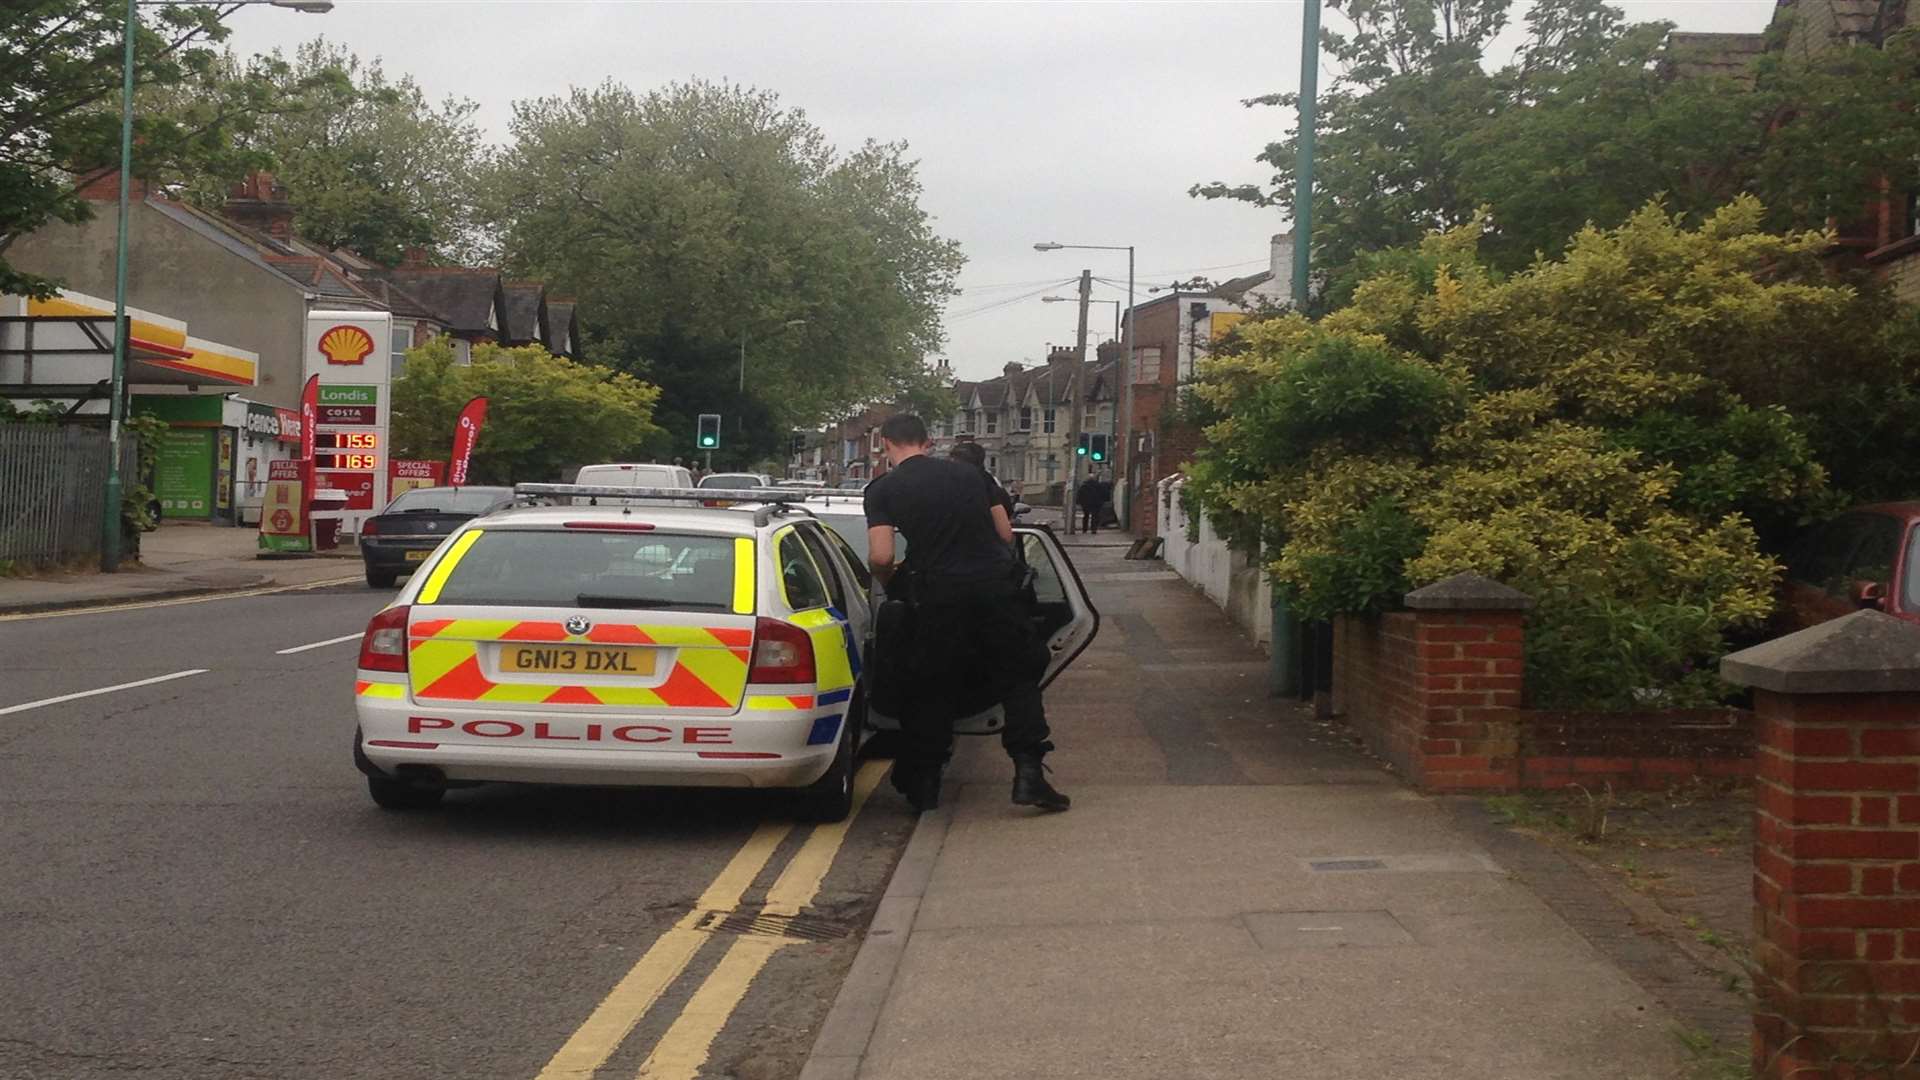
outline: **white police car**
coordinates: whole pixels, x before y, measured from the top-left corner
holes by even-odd
[[[795,789],[808,815],[836,821],[850,810],[854,761],[867,721],[861,671],[873,635],[872,581],[863,556],[800,504],[775,501],[713,508],[686,505],[686,489],[627,489],[619,506],[527,506],[500,511],[455,531],[365,630],[357,669],[355,759],[377,804],[393,810],[431,806],[449,786],[492,781],[601,785],[721,786]],[[1037,617],[1052,651],[1048,680],[1069,664],[1097,630],[1097,617],[1057,541],[1045,530],[1022,528],[1018,539],[1039,577]],[[609,492],[577,485],[521,485],[522,496],[576,501]],[[728,500],[803,498],[802,492],[724,492]],[[985,732],[1000,727],[988,716],[970,727]]]

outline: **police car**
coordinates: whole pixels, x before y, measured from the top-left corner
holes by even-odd
[[[688,505],[689,490],[521,484],[521,497],[577,504],[514,507],[470,522],[449,536],[363,634],[355,680],[357,726],[354,755],[376,803],[391,810],[431,807],[449,787],[491,781],[599,785],[791,788],[808,817],[837,821],[850,811],[855,758],[866,731],[898,722],[868,713],[864,660],[875,650],[877,596],[865,560],[840,532],[821,524],[795,490],[700,491],[729,501],[723,508]],[[1057,540],[1044,529],[1020,527],[1018,548],[1036,572],[1035,620],[1050,648],[1049,682],[1093,639],[1099,619]],[[967,730],[998,730],[993,703],[980,703]],[[577,506],[584,497],[620,495],[620,505]]]

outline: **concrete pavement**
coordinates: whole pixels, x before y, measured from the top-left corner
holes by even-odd
[[[1055,781],[1076,800],[1070,813],[1042,817],[1008,804],[1009,766],[995,744],[969,739],[955,761],[942,810],[923,817],[803,1074],[803,1080],[970,1080],[982,1077],[1235,1078],[1669,1078],[1686,1066],[1672,1016],[1496,855],[1455,805],[1414,795],[1308,711],[1263,697],[1264,660],[1215,609],[1155,563],[1125,563],[1105,535],[1072,551],[1105,617],[1099,640],[1047,694],[1056,733]]]
[[[51,572],[28,577],[0,577],[0,613],[48,610],[128,602],[282,585],[293,586],[360,579],[361,569],[355,548],[343,547],[334,553],[302,558],[260,559],[255,530],[198,522],[169,522],[142,537],[139,561],[126,563],[118,573],[78,572]]]

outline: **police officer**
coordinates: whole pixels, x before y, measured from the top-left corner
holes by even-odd
[[[985,470],[985,451],[977,442],[960,442],[953,447],[949,454],[952,459],[971,465],[978,469],[992,481],[992,475]],[[990,485],[990,496],[995,504],[1001,506],[1011,522],[1014,514],[1014,501],[1007,489],[993,481]]]
[[[1068,810],[1071,801],[1046,780],[1043,758],[1052,748],[1038,681],[1048,659],[1020,600],[1021,565],[1013,558],[1013,530],[1005,507],[995,500],[993,480],[975,465],[929,456],[927,425],[917,416],[898,413],[882,423],[879,433],[892,468],[864,490],[871,566],[890,594],[900,595],[894,579],[903,575],[914,604],[913,631],[905,662],[911,685],[902,720],[903,747],[894,767],[893,784],[918,812],[938,807],[941,775],[952,749],[952,726],[966,697],[984,676],[997,691],[1006,716],[1001,740],[1015,767],[1012,802],[1051,811]],[[894,564],[896,528],[905,537],[909,554],[903,567]]]

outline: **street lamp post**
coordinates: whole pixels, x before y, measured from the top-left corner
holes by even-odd
[[[1053,251],[1065,249],[1126,251],[1128,260],[1128,280],[1125,331],[1120,363],[1123,405],[1120,423],[1125,449],[1124,465],[1127,482],[1116,487],[1123,497],[1115,510],[1124,526],[1129,526],[1132,501],[1133,445],[1133,351],[1135,347],[1135,246],[1061,244],[1054,241],[1034,244],[1035,251]]]
[[[126,0],[123,27],[122,108],[117,209],[114,339],[109,410],[109,444],[102,542],[101,568],[105,572],[117,572],[121,558],[121,507],[124,485],[120,470],[129,323],[127,315],[128,262],[133,103],[138,18],[137,9],[144,0]],[[322,15],[333,8],[332,0],[230,0],[213,4],[192,3],[187,0],[146,0],[147,6],[210,6],[228,9],[222,15],[242,6],[260,4]]]

